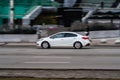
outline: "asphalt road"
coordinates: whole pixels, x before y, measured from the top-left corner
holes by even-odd
[[[51,69],[120,69],[120,51],[119,47],[94,47],[79,49],[38,49],[34,47],[0,47],[0,68],[30,68]]]

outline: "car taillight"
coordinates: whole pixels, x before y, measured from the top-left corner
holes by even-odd
[[[85,39],[89,39],[88,36],[83,36],[82,39],[87,40]]]

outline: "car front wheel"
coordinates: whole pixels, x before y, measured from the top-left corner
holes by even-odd
[[[73,46],[74,46],[75,49],[81,49],[82,48],[82,44],[79,42],[75,42]]]
[[[45,49],[50,48],[50,46],[48,42],[46,41],[42,43],[41,46],[41,47]]]

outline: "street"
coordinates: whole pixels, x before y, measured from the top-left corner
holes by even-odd
[[[0,68],[30,68],[51,69],[120,69],[120,51],[119,47],[91,47],[80,49],[40,49],[33,47],[0,47]]]

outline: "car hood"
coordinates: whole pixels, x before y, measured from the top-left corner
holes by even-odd
[[[44,38],[40,38],[38,41],[44,40],[48,38],[46,37]]]

